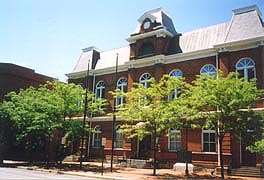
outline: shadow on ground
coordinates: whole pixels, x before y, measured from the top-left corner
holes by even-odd
[[[1,165],[0,166],[1,167],[6,167],[15,168],[19,166],[23,166],[28,168],[26,169],[47,169],[57,171],[57,172],[62,171],[83,172],[101,173],[101,166],[92,164],[83,164],[81,170],[80,168],[80,164],[72,164],[68,163],[66,164],[62,163],[64,164],[49,163],[47,166],[47,163],[15,163],[9,164],[5,163]],[[217,179],[215,180],[221,179],[220,177],[207,174],[199,173],[194,173],[192,174],[188,177],[184,177],[184,175],[180,174],[180,175],[172,173],[160,173],[158,172],[156,176],[154,176],[150,173],[144,173],[144,169],[142,174],[142,168],[141,171],[142,178],[139,179],[150,180],[165,180],[186,179]],[[116,176],[121,175],[128,174],[133,177],[133,174],[138,176],[137,169],[133,168],[115,167],[113,168],[113,172],[110,172],[110,167],[104,167],[104,173],[105,175],[109,175],[115,173]],[[233,180],[241,180],[245,178],[239,178],[241,177],[234,178],[227,177],[224,179]]]

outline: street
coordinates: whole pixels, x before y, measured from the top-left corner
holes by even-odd
[[[14,168],[0,168],[0,179],[9,180],[19,180],[23,179],[28,180],[45,180],[50,179],[55,180],[53,179],[63,180],[77,180],[81,179],[90,180],[94,180],[94,178],[90,178],[78,176],[73,176],[60,174],[54,173],[44,172],[29,170]]]

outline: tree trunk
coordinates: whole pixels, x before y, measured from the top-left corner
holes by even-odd
[[[219,147],[220,153],[220,160],[221,174],[221,179],[224,180],[224,169],[223,154],[222,149],[223,137],[221,134],[219,137],[219,143],[220,149]]]
[[[157,148],[157,144],[156,140],[157,136],[156,129],[154,131],[154,138],[153,136],[154,142],[154,149],[153,164],[153,176],[156,176],[156,158]]]

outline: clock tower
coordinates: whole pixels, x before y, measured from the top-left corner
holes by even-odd
[[[171,18],[168,13],[161,8],[157,8],[159,9],[152,10],[145,13],[138,19],[139,23],[134,33],[133,32],[127,40],[130,44],[130,60],[134,60],[162,54],[167,55],[173,54],[181,52],[179,45],[179,36],[182,34],[177,33],[175,29]]]

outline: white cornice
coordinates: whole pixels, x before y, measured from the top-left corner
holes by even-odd
[[[116,69],[114,65],[113,67],[110,67],[102,69],[91,69],[89,73],[89,77],[90,76],[96,75],[94,76],[109,74],[115,73]],[[81,72],[76,72],[65,74],[69,79],[73,79],[84,78],[86,76],[87,72],[88,71],[79,71]],[[125,65],[119,65],[118,68],[118,72],[121,72],[129,70],[127,69],[129,68]]]
[[[98,75],[102,75],[115,73],[116,69],[116,67],[114,66],[112,67],[110,67],[102,69],[96,69],[92,71],[94,75],[95,73],[96,77]],[[128,67],[125,65],[119,65],[118,68],[118,72],[120,72],[127,71]]]
[[[221,50],[224,49],[226,51],[232,51],[243,50],[257,47],[262,45],[264,40],[264,36],[262,36],[255,38],[251,39],[247,39],[238,41],[231,42],[219,44],[214,45],[214,48],[217,49]]]
[[[158,63],[169,64],[173,63],[186,61],[191,60],[200,59],[208,57],[215,56],[219,52],[229,52],[248,49],[259,47],[264,45],[264,37],[260,37],[248,40],[243,40],[234,42],[219,44],[215,45],[213,48],[196,51],[174,54],[166,56],[164,55],[160,55],[139,59],[131,60],[127,62],[123,65],[118,66],[118,72],[122,72],[126,71],[131,68],[140,68],[145,67],[152,66]],[[115,72],[115,67],[108,67],[110,68],[90,70],[90,75],[97,75],[95,76],[102,75],[111,74]],[[70,79],[76,79],[80,78],[85,77],[85,76],[87,72],[86,71],[82,71],[80,72],[75,72],[66,74],[66,76]]]
[[[155,36],[158,37],[167,37],[165,36],[173,37],[173,34],[168,31],[165,29],[157,29],[159,30],[152,31],[142,34],[135,35],[130,37],[126,39],[129,43],[135,43],[137,40],[142,39],[149,37]]]
[[[87,72],[88,71],[78,71],[80,72],[75,72],[64,74],[70,79],[76,79],[81,78],[86,76]],[[90,72],[89,75],[91,75]]]
[[[215,56],[216,54],[216,49],[212,48],[210,49],[202,50],[191,52],[175,54],[167,56],[166,56],[165,60],[165,64],[169,64],[179,62],[187,61],[191,60],[200,59],[208,57]]]
[[[113,116],[99,116],[97,117],[91,117],[93,118],[86,117],[86,121],[89,122],[89,121],[96,122],[106,122],[113,121]],[[74,117],[70,119],[77,120],[81,120],[84,118],[81,116],[77,117]],[[119,117],[116,117],[117,122],[118,121],[122,121],[123,120]]]

